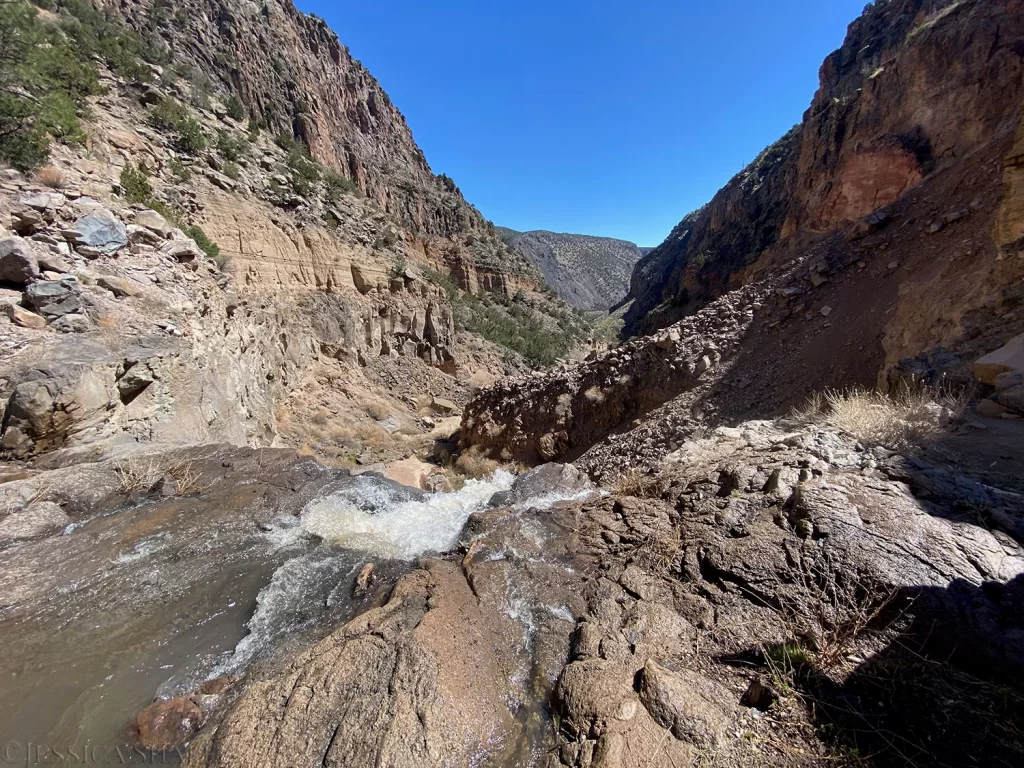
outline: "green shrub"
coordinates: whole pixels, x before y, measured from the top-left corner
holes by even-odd
[[[241,102],[236,95],[232,94],[227,101],[225,105],[225,108],[229,117],[236,121],[240,122],[244,120],[246,115],[245,110]]]
[[[193,239],[199,247],[211,260],[218,261],[220,254],[220,249],[218,245],[212,241],[200,227],[192,225],[183,230],[187,236]]]
[[[195,154],[205,149],[207,144],[202,125],[190,115],[187,109],[173,99],[168,97],[162,100],[150,110],[150,121],[153,126],[161,130],[175,133],[175,147],[181,151],[190,154]]]
[[[188,117],[186,109],[172,98],[168,97],[163,99],[151,108],[149,112],[149,121],[155,128],[166,131],[176,131],[179,124]]]
[[[293,175],[309,183],[314,183],[320,180],[321,174],[320,166],[308,157],[308,152],[303,145],[296,145],[289,152],[286,162]]]
[[[191,117],[187,117],[178,127],[177,146],[181,151],[191,154],[197,153],[205,149],[207,145],[206,139],[201,124],[195,119]]]
[[[236,162],[247,154],[247,145],[245,141],[234,136],[229,131],[221,131],[218,136],[217,147],[218,151],[226,161]]]
[[[323,179],[326,195],[330,201],[337,201],[343,194],[355,195],[359,195],[359,188],[353,181],[330,169],[323,170]]]
[[[402,277],[405,275],[407,268],[407,261],[405,255],[400,252],[394,259],[390,272],[392,277]]]
[[[123,169],[120,175],[120,185],[122,189],[124,198],[130,203],[144,204],[151,205],[153,194],[153,189],[144,170],[128,164]]]
[[[223,173],[230,178],[236,181],[240,180],[240,170],[237,164],[231,161],[226,161],[223,166]]]
[[[152,70],[144,62],[159,63],[166,61],[166,51],[162,45],[155,45],[153,40],[148,40],[141,35],[122,25],[86,0],[57,0],[55,4],[62,15],[62,28],[68,36],[74,40],[77,51],[84,57],[101,56],[115,73],[127,79],[145,81],[152,79]]]
[[[177,182],[185,182],[190,180],[192,176],[191,170],[178,158],[172,158],[168,164],[168,170]]]

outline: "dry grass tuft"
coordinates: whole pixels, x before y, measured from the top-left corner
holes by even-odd
[[[865,443],[883,446],[892,450],[903,451],[919,448],[935,440],[955,421],[962,416],[970,400],[969,390],[964,390],[959,394],[944,393],[926,388],[919,388],[891,396],[868,390],[829,391],[813,395],[805,406],[793,411],[792,416],[801,421],[824,423],[842,431]]]
[[[478,448],[473,447],[459,455],[454,465],[455,470],[464,476],[479,479],[489,476],[501,467],[498,462],[485,456]]]
[[[132,456],[117,463],[114,468],[120,479],[122,492],[127,494],[140,491],[147,492],[151,490],[165,477],[170,477],[175,483],[176,495],[183,496],[201,492],[206,489],[201,483],[201,473],[195,469],[192,461],[188,459],[175,460],[166,456]]]
[[[618,495],[650,499],[661,498],[665,488],[664,478],[659,474],[639,468],[631,468],[620,473],[614,484],[614,492]]]
[[[57,190],[65,189],[68,185],[68,181],[64,173],[55,167],[51,166],[47,166],[40,169],[36,174],[36,181],[43,186]]]
[[[394,412],[387,402],[381,399],[375,399],[367,402],[364,407],[367,414],[376,421],[386,420]]]
[[[164,475],[164,467],[157,457],[151,456],[145,457],[133,456],[118,462],[115,466],[115,470],[120,479],[122,492],[127,493],[150,490]]]

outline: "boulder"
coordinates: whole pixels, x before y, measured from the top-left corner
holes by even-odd
[[[40,278],[40,269],[37,257],[27,242],[20,238],[8,238],[0,241],[0,282],[11,283],[21,287]]]
[[[14,304],[8,304],[6,308],[9,317],[12,323],[21,327],[28,328],[41,329],[45,328],[47,324],[44,318],[21,307]]]
[[[53,211],[58,210],[66,204],[67,199],[63,194],[56,192],[39,192],[21,196],[17,201],[21,205],[42,212]]]
[[[998,418],[1003,414],[1007,412],[1007,408],[994,400],[990,399],[984,399],[979,402],[975,410],[978,415],[994,418]]]
[[[23,509],[13,513],[0,521],[0,544],[41,538],[62,531],[71,521],[60,505],[52,502],[36,502]]]
[[[80,248],[92,249],[106,255],[112,255],[128,245],[128,237],[127,230],[124,224],[104,214],[92,214],[81,217],[77,220],[72,230],[68,231],[74,244]]]
[[[62,259],[54,253],[49,251],[43,251],[38,254],[38,259],[39,269],[60,274],[66,274],[71,271],[71,267]]]
[[[45,227],[47,222],[41,213],[31,208],[24,208],[13,212],[11,226],[14,231],[22,235],[30,235]]]
[[[1024,372],[1024,333],[1012,339],[1002,347],[978,359],[974,365],[974,374],[979,382],[993,386],[998,376],[1005,373],[1017,371]]]
[[[151,231],[163,239],[168,238],[174,229],[173,225],[169,224],[165,218],[160,214],[153,210],[145,209],[147,210],[138,211],[135,215],[134,223]]]
[[[720,703],[729,701],[731,693],[697,674],[684,670],[673,672],[648,659],[643,671],[640,688],[640,701],[657,723],[670,731],[677,739],[688,742],[702,749],[715,749],[725,735],[730,719]]]
[[[431,409],[438,413],[445,415],[449,415],[458,411],[458,406],[453,402],[447,399],[434,397],[431,401]]]
[[[97,285],[110,291],[117,297],[124,297],[128,296],[133,297],[141,294],[141,286],[131,280],[111,275],[104,275],[97,278]]]
[[[1024,415],[1024,385],[1019,385],[1001,391],[997,396],[998,403],[1016,414]]]
[[[87,316],[75,313],[71,313],[58,318],[50,324],[53,329],[63,333],[83,333],[91,330],[91,324]]]
[[[161,251],[167,255],[172,257],[182,262],[196,260],[204,258],[205,254],[192,239],[174,239],[161,246]]]
[[[1019,386],[1024,385],[1024,371],[1012,371],[998,375],[993,383],[998,392]]]
[[[496,493],[491,497],[490,505],[495,507],[512,505],[533,499],[540,499],[557,495],[565,497],[577,495],[581,498],[597,492],[589,477],[571,464],[548,463],[535,468],[518,478],[509,490]]]
[[[48,319],[54,319],[65,315],[80,313],[82,306],[79,286],[75,278],[67,278],[57,281],[40,281],[29,286],[25,293],[25,303]]]
[[[172,749],[184,744],[198,731],[203,721],[202,711],[195,702],[187,698],[176,698],[155,702],[142,711],[136,719],[139,741],[139,745],[145,749],[160,750]]]

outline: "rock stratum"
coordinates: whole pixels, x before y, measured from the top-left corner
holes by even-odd
[[[377,83],[322,23],[295,10],[291,3],[203,2],[170,6],[158,3],[113,3],[60,5],[53,18],[112,37],[124,52],[143,45],[155,63],[137,60],[129,77],[118,60],[95,56],[98,91],[88,98],[84,145],[53,145],[49,165],[36,177],[7,169],[2,194],[3,302],[12,321],[4,326],[3,396],[8,403],[0,440],[5,456],[22,459],[56,451],[96,458],[144,443],[187,444],[222,441],[251,446],[287,443],[342,464],[403,457],[415,442],[430,442],[433,397],[461,405],[473,387],[524,363],[513,351],[501,352],[489,338],[543,357],[567,351],[586,336],[585,324],[566,305],[545,295],[541,273],[504,243],[449,179],[432,175],[403,118]],[[328,415],[348,414],[343,426],[327,427]],[[498,322],[503,334],[486,334]]]
[[[546,282],[564,300],[576,307],[585,310],[605,310],[620,302],[627,293],[633,268],[644,254],[644,250],[629,242],[610,238],[539,231],[519,232],[503,228],[498,228],[503,240],[529,259],[542,273]]]

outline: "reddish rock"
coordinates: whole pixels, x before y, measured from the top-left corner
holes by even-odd
[[[157,750],[174,748],[187,742],[201,727],[203,720],[202,712],[196,703],[187,698],[176,698],[155,702],[142,711],[136,718],[136,723],[140,744],[143,748]]]

